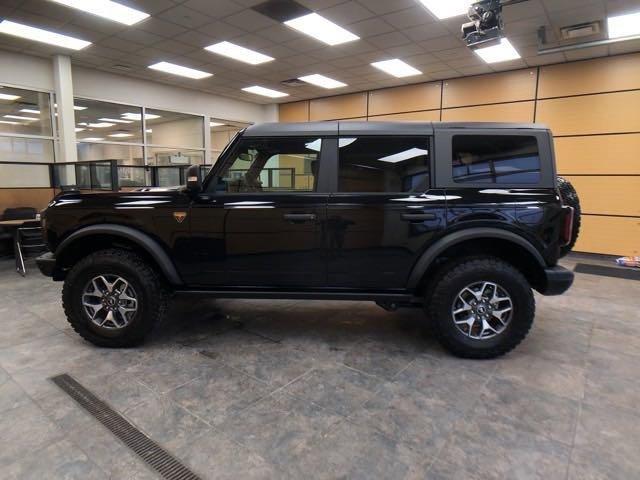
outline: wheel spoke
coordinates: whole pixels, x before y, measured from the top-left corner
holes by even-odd
[[[119,329],[127,326],[137,313],[138,302],[135,290],[125,278],[112,274],[103,274],[95,277],[88,283],[82,295],[82,304],[89,319],[97,326],[108,329]]]
[[[502,333],[512,319],[513,306],[511,298],[505,289],[496,283],[488,280],[482,280],[468,285],[459,292],[452,305],[451,310],[452,319],[458,330],[466,336],[475,340],[486,340]]]

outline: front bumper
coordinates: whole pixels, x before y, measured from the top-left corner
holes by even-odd
[[[49,277],[53,277],[56,266],[56,260],[54,255],[52,252],[48,252],[36,258],[36,264],[41,273]]]
[[[544,287],[538,291],[542,294],[550,296],[555,295],[559,295],[567,291],[571,286],[574,280],[574,273],[566,268],[559,266],[544,269]]]

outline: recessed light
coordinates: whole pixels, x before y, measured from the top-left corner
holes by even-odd
[[[330,89],[343,87],[347,86],[347,84],[333,79],[320,74],[313,74],[311,75],[303,76],[298,78],[303,81],[323,88]]]
[[[209,124],[210,127],[216,127],[225,125],[226,124],[218,122],[210,121]]]
[[[31,109],[27,108],[23,108],[25,109],[22,109],[19,111],[25,113],[40,114],[40,110]]]
[[[0,93],[0,100],[6,100],[13,101],[18,99],[22,97],[15,95]]]
[[[640,35],[640,12],[637,13],[608,17],[608,32],[609,38],[619,38],[631,36]]]
[[[479,55],[486,63],[496,63],[521,58],[519,54],[512,45],[507,38],[502,38],[499,44],[487,47],[475,49],[475,53]]]
[[[51,0],[57,3],[105,18],[127,25],[132,25],[139,22],[144,19],[148,18],[149,14],[109,0]]]
[[[356,40],[361,38],[354,34],[316,13],[312,13],[284,22],[285,24],[303,33],[332,46]]]
[[[142,115],[138,113],[123,113],[121,116],[128,120],[141,121],[142,117]],[[162,117],[160,115],[150,114],[146,113],[144,116],[145,120],[151,120],[156,119]]]
[[[152,65],[149,65],[148,68],[168,73],[175,75],[186,77],[194,79],[201,79],[209,77],[214,74],[194,69],[163,61]]]
[[[100,141],[104,140],[104,138],[98,137],[89,137],[81,139],[83,141]]]
[[[90,42],[64,35],[6,20],[3,20],[0,24],[0,33],[4,33],[26,39],[48,44],[70,49],[75,50],[80,50],[90,45]]]
[[[117,123],[128,124],[133,123],[133,120],[111,119],[113,118],[99,118],[98,120],[106,122]]]
[[[263,96],[274,98],[278,98],[288,96],[288,94],[286,93],[267,88],[259,86],[252,86],[243,88],[241,90],[251,93]]]
[[[205,47],[205,50],[215,53],[240,61],[250,64],[255,65],[267,62],[274,60],[274,58],[244,47],[225,41]]]
[[[96,128],[106,128],[111,127],[115,125],[114,123],[106,122],[97,122],[95,123],[89,123],[89,127]]]
[[[19,122],[11,121],[6,121],[0,120],[1,125],[2,124],[17,125],[23,125]]]
[[[422,4],[426,7],[439,19],[444,19],[467,14],[469,6],[473,3],[473,0],[420,0]]]
[[[116,138],[122,138],[131,137],[134,135],[132,134],[122,132],[124,133],[116,133],[110,134],[107,136],[111,137]]]
[[[40,119],[33,117],[21,116],[8,114],[3,116],[5,117],[3,118],[7,118],[20,120],[31,121],[36,121]]]
[[[399,59],[392,59],[383,61],[371,63],[372,66],[398,78],[401,78],[416,75],[422,74],[422,72],[416,69],[405,62]]]

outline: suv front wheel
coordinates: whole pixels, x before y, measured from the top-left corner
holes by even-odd
[[[139,344],[163,315],[167,307],[168,295],[161,279],[154,269],[133,252],[119,249],[111,249],[95,252],[80,260],[71,270],[66,277],[63,288],[63,305],[67,318],[73,329],[85,339],[98,346],[111,347],[127,347]]]
[[[509,352],[523,340],[532,325],[535,312],[535,303],[532,291],[525,277],[516,269],[509,264],[495,257],[483,257],[454,261],[442,269],[434,280],[427,292],[426,305],[428,317],[433,321],[437,335],[443,346],[457,356],[468,358],[493,358]]]

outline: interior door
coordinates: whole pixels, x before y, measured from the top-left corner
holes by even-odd
[[[404,289],[411,270],[425,246],[446,225],[445,193],[430,188],[430,137],[365,136],[356,138],[339,138],[338,191],[330,197],[327,211],[328,265],[328,286],[338,287],[387,290],[395,288]]]
[[[326,260],[322,238],[322,231],[326,218],[327,193],[320,175],[322,139],[303,137],[267,138],[246,137],[241,139],[224,166],[206,192],[193,204],[191,224],[197,271],[193,271],[192,281],[199,284],[232,287],[306,287],[326,285]]]

